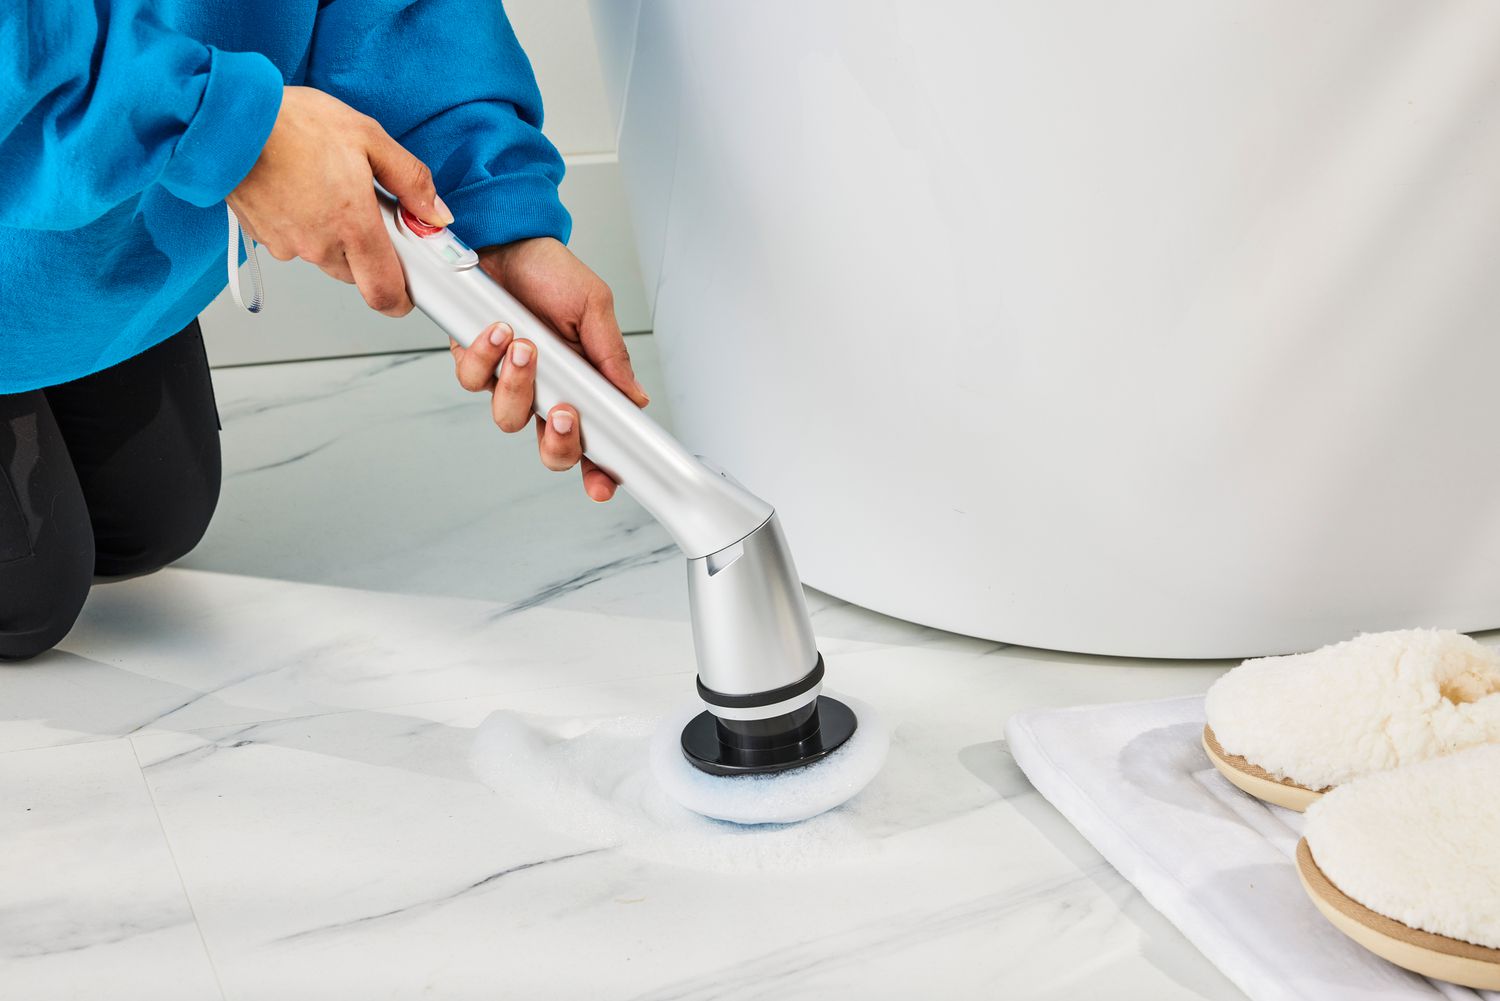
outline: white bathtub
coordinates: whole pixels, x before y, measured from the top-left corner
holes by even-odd
[[[1290,651],[1370,630],[1421,624],[1476,629],[1500,626],[1500,7],[1490,2],[1164,0],[1011,2],[597,1],[593,12],[620,110],[620,148],[677,427],[684,438],[778,506],[808,584],[898,617],[1007,642],[1106,654],[1200,657]]]

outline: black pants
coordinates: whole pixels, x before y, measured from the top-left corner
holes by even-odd
[[[95,577],[134,575],[156,570],[187,553],[202,538],[217,504],[221,476],[218,419],[201,333],[196,322],[143,354],[102,372],[54,387],[0,397],[0,659],[24,659],[50,649],[71,629]]]

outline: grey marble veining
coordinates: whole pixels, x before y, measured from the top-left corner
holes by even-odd
[[[132,746],[128,740],[110,740],[62,748],[10,752],[0,756],[0,996],[8,999],[101,998],[194,1000],[220,997],[214,973]]]
[[[1225,665],[1123,661],[1031,651],[916,627],[813,594],[814,621],[834,687],[879,707],[897,728],[890,764],[872,786],[864,823],[796,869],[715,869],[596,834],[498,796],[474,777],[467,760],[477,726],[498,709],[548,719],[654,716],[692,697],[692,656],[681,562],[659,530],[625,498],[601,508],[584,499],[574,477],[537,469],[529,440],[506,440],[452,383],[443,354],[274,366],[217,373],[227,449],[224,501],[210,539],[180,568],[96,589],[77,629],[54,654],[0,671],[0,998],[141,997],[283,1001],[359,999],[1057,998],[1230,999],[1240,995],[1028,786],[1001,740],[1004,720],[1018,708],[1201,693]]]
[[[539,465],[531,430],[505,436],[488,420],[487,398],[466,393],[455,383],[450,356],[439,352],[217,370],[215,380],[223,431],[225,489],[209,535],[181,564],[187,567],[376,590],[469,597],[507,604],[534,601],[540,593],[567,607],[571,590],[591,589],[585,608],[624,607],[653,614],[680,615],[686,583],[668,536],[625,494],[601,506],[584,496],[577,472],[551,473]],[[641,381],[656,398],[649,411],[669,426],[651,337],[628,338]],[[609,578],[616,570],[658,565],[649,583],[621,592]]]

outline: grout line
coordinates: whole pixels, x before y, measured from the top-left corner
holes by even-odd
[[[208,945],[190,893],[178,862],[171,838],[166,830],[155,795],[145,774],[134,739],[128,736],[124,738],[129,743],[142,783],[152,807],[179,882],[179,886],[186,902],[212,975],[222,1001],[229,1001],[212,953]]]
[[[439,347],[421,347],[377,352],[290,358],[280,358],[261,361],[218,364],[210,365],[213,370],[248,368],[302,363],[361,359],[398,356],[413,354],[430,354],[448,351],[447,347]]]
[[[615,146],[617,157],[627,112],[636,65],[639,40],[641,13],[641,5],[637,4],[628,33],[629,41],[629,60],[621,83],[615,123]]]
[[[0,755],[61,749],[122,739],[130,741],[144,781],[144,775],[134,743],[136,736],[190,735],[200,737],[212,731],[244,727],[254,727],[307,720],[318,720],[361,713],[389,714],[395,711],[483,699],[504,699],[514,696],[528,696],[570,688],[587,688],[610,685],[626,685],[678,676],[695,676],[696,667],[690,664],[681,668],[638,674],[625,674],[589,681],[565,681],[497,691],[480,691],[431,699],[405,700],[374,705],[333,707],[310,712],[271,716],[259,719],[231,720],[180,729],[139,729],[131,734],[100,734],[64,743],[0,749]],[[152,726],[168,716],[162,716],[143,725]],[[148,796],[152,792],[147,782]]]
[[[587,689],[610,686],[631,687],[668,678],[696,676],[696,665],[690,662],[680,668],[637,674],[623,674],[592,680],[569,680],[511,689],[473,692],[430,699],[404,700],[373,705],[332,707],[310,712],[272,716],[260,719],[232,720],[181,729],[140,730],[138,736],[191,735],[207,740],[214,739],[205,735],[217,730],[266,726],[273,724],[320,720],[359,714],[393,714],[403,710],[483,700],[504,700],[575,688]],[[877,641],[854,641],[865,644],[868,648],[844,652],[859,655],[875,651],[914,649],[916,645],[898,645]],[[48,745],[32,748],[14,748],[0,753],[70,747],[95,740],[82,740],[66,744]],[[134,735],[99,735],[98,742],[116,739],[130,740],[135,754]],[[845,665],[844,670],[868,668],[866,664]],[[152,720],[153,725],[168,716]]]
[[[235,728],[255,727],[309,720],[325,720],[335,717],[366,713],[391,715],[401,710],[467,702],[482,699],[505,699],[529,696],[573,688],[589,688],[651,681],[680,676],[694,677],[697,668],[689,666],[672,670],[639,675],[627,675],[590,681],[568,681],[509,690],[477,692],[464,695],[414,701],[401,701],[371,706],[356,706],[333,708],[319,711],[254,720],[235,720],[178,730],[145,731],[140,736],[158,736],[164,734],[185,734],[207,739],[204,735],[212,731]]]
[[[271,359],[259,361],[211,364],[213,370],[225,370],[264,367],[316,362],[356,360],[416,354],[426,354],[447,353],[448,347],[414,347],[412,348],[374,352]],[[647,330],[622,331],[626,338],[649,336],[653,331]]]

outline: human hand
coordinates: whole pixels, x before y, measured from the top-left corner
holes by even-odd
[[[376,180],[422,220],[435,225],[449,225],[453,217],[436,193],[428,168],[391,138],[376,121],[320,90],[286,86],[278,117],[254,167],[226,199],[245,232],[278,259],[304,258],[339,280],[357,285],[368,306],[390,316],[402,316],[412,309],[400,264],[382,221],[372,181]]]
[[[479,251],[481,267],[584,356],[615,386],[641,408],[650,400],[636,379],[615,313],[612,293],[605,283],[556,239],[538,237]],[[458,380],[468,391],[493,393],[492,414],[497,425],[508,433],[524,429],[533,412],[536,346],[529,340],[516,337],[508,324],[498,323],[485,330],[467,350],[455,342],[451,345]],[[557,472],[581,465],[585,493],[595,501],[607,501],[615,494],[617,483],[583,455],[578,414],[570,404],[560,403],[535,421],[541,462]],[[496,371],[502,359],[507,361],[498,380]]]

